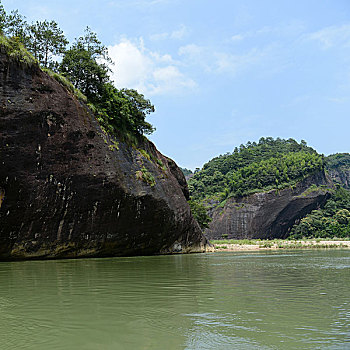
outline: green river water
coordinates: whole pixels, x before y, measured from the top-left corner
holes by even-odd
[[[75,349],[92,350],[127,349],[340,349],[350,349],[350,250],[295,250],[285,251],[242,253],[219,253],[188,255],[74,260],[42,261],[0,263],[0,349],[66,350]]]

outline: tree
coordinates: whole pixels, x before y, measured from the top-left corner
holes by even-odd
[[[193,200],[191,200],[187,203],[189,203],[191,210],[192,213],[195,218],[202,229],[208,228],[210,223],[212,219],[208,216],[207,211],[204,205],[203,205],[197,201]]]
[[[15,37],[24,44],[26,45],[28,42],[28,37],[27,33],[28,29],[28,25],[25,17],[18,13],[18,10],[14,10],[8,15],[6,15],[6,14],[3,8],[2,7],[1,16],[4,21],[3,27],[3,31],[6,35],[10,36]]]
[[[7,18],[6,12],[3,6],[0,1],[0,33],[4,33],[3,32],[6,26]]]
[[[144,95],[139,93],[133,89],[122,89],[121,94],[128,100],[130,108],[130,119],[133,132],[140,134],[151,134],[156,130],[153,126],[145,120],[147,115],[156,110],[149,100],[144,98]]]
[[[85,35],[78,38],[68,51],[67,50],[59,67],[59,71],[72,82],[74,86],[82,91],[86,95],[88,99],[94,103],[99,101],[105,92],[104,85],[109,82],[109,72],[108,63],[112,62],[108,55],[107,49],[98,39],[95,33],[92,32],[88,26],[85,30]]]
[[[112,61],[108,54],[108,50],[106,46],[104,46],[98,38],[96,33],[91,31],[91,28],[87,26],[84,31],[85,34],[77,39],[76,40],[76,44],[79,44],[80,47],[85,50],[91,53],[92,58],[96,60],[96,59],[100,59],[102,58],[107,62],[111,64],[113,62]]]
[[[74,86],[82,91],[85,95],[90,103],[94,105],[100,122],[109,132],[123,134],[129,133],[137,136],[145,134],[150,134],[155,130],[153,126],[146,121],[146,116],[155,110],[151,102],[135,90],[131,89],[125,89],[119,90],[114,87],[110,79],[109,74],[110,70],[109,65],[113,63],[108,54],[107,48],[99,41],[96,34],[87,26],[84,35],[75,40],[75,42],[65,54],[59,68],[60,72],[72,82]]]
[[[58,24],[54,21],[46,21],[41,22],[37,21],[28,27],[28,31],[29,33],[28,48],[44,67],[49,67],[54,68],[57,66],[53,60],[53,56],[62,55],[65,51],[68,41],[65,37],[62,30],[58,26]]]

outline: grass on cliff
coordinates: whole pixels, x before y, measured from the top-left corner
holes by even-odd
[[[0,33],[0,51],[8,56],[12,60],[19,63],[29,67],[36,65],[38,66],[38,62],[31,53],[29,53],[22,43],[15,37],[8,38]],[[77,98],[77,99],[86,103],[87,99],[85,95],[81,93],[81,91],[75,88],[71,82],[63,76],[47,68],[42,68],[42,70],[48,74],[66,88],[70,92],[74,94]]]
[[[48,74],[58,82],[62,85],[70,92],[74,94],[77,99],[85,103],[87,103],[87,98],[79,89],[75,88],[71,82],[68,79],[61,75],[47,68],[42,68],[42,70]]]
[[[0,52],[5,54],[12,60],[26,66],[31,67],[38,64],[37,60],[29,53],[21,42],[16,37],[8,38],[1,34],[0,35]]]

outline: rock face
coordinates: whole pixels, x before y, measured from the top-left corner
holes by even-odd
[[[89,110],[61,85],[37,67],[25,68],[13,62],[4,54],[0,55],[0,259],[57,258],[141,255],[180,252],[204,252],[208,245],[197,223],[192,216],[185,197],[188,193],[186,182],[180,170],[173,161],[160,154],[152,143],[146,140],[137,149],[105,134]]]
[[[348,168],[344,168],[340,167],[336,169],[332,169],[328,170],[328,173],[329,175],[335,183],[337,183],[341,184],[341,186],[347,189],[350,189],[350,171]]]
[[[204,232],[209,239],[220,239],[224,238],[235,239],[259,239],[286,238],[289,231],[296,221],[299,220],[307,214],[324,204],[329,197],[329,194],[326,187],[331,185],[330,181],[322,171],[307,178],[303,181],[299,183],[293,188],[288,188],[278,191],[275,190],[267,192],[257,193],[238,199],[230,198],[223,207],[217,207],[212,214],[213,219],[209,228]]]

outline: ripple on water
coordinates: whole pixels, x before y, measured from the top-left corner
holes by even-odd
[[[297,251],[282,253],[232,253],[179,256],[150,257],[11,263],[0,263],[0,331],[3,349],[88,349],[244,349],[313,349],[317,348],[344,349],[350,340],[349,268],[350,255],[348,251]]]

